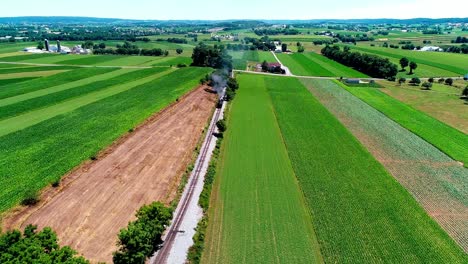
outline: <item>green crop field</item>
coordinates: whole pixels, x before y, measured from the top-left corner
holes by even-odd
[[[76,69],[75,75],[88,70],[87,76],[94,70],[103,75],[107,71],[110,86],[106,88],[98,81],[88,84],[98,90],[92,91],[84,86],[66,89],[62,89],[63,93],[51,93],[51,103],[44,96],[36,97],[43,105],[38,108],[11,118],[0,120],[0,186],[0,213],[18,203],[29,190],[39,190],[58,179],[68,171],[94,155],[130,129],[137,125],[152,114],[161,110],[197,85],[199,79],[211,70],[206,68],[160,69],[132,71],[119,77],[111,77],[114,72],[108,69],[99,72],[101,69]],[[47,78],[55,77],[48,86],[43,81],[35,84],[42,84],[39,88],[33,85],[19,92],[3,93],[3,98],[16,95],[22,95],[66,83],[70,75],[58,74]],[[7,85],[0,88],[1,90],[16,91]],[[118,85],[116,78],[123,78]],[[83,92],[82,96],[75,94],[79,91]],[[53,100],[61,101],[53,105]],[[40,79],[25,82],[36,82]],[[78,79],[84,79],[85,75]]]
[[[217,197],[213,199],[214,209],[210,214],[210,224],[207,235],[207,242],[203,257],[202,263],[311,263],[322,262],[315,237],[310,216],[290,163],[263,79],[245,75],[238,75],[241,87],[229,113],[228,128],[222,154],[222,160],[214,189]]]
[[[98,68],[85,68],[83,69],[78,69],[65,72],[41,78],[36,79],[22,83],[19,87],[10,85],[6,86],[0,86],[0,99],[19,95],[58,85],[63,85],[64,83],[76,81],[84,78],[108,72],[115,70],[116,69]]]
[[[0,120],[51,105],[93,92],[108,88],[119,84],[123,84],[167,70],[163,68],[151,68],[149,69],[140,70],[130,69],[123,69],[81,80],[67,85],[57,86],[21,95],[0,100]]]
[[[300,54],[296,53],[291,55],[285,54],[276,54],[282,63],[290,69],[292,73],[296,75],[307,76],[341,77],[361,77],[363,78],[368,76],[327,58],[318,54],[312,53],[304,54]]]
[[[401,125],[435,146],[457,161],[462,161],[468,168],[468,135],[441,122],[393,98],[382,92],[378,89],[370,88],[352,88],[342,85],[348,91],[384,114]]]
[[[429,143],[389,118],[368,104],[356,97],[333,81],[304,79],[303,82],[314,96],[345,125],[391,174],[396,179],[408,190],[425,209],[466,252],[468,245],[466,239],[467,229],[465,217],[453,217],[456,213],[465,210],[468,203],[468,170]]]
[[[337,263],[390,262],[413,263],[418,262],[461,263],[468,259],[461,249],[427,214],[416,201],[374,158],[341,123],[312,96],[296,78],[252,77],[253,78],[265,78],[272,100],[276,115],[294,170],[309,206],[324,262]]]
[[[426,65],[441,70],[439,71],[432,70],[431,75],[427,76],[429,73],[419,76],[420,77],[436,77],[440,76],[445,77],[456,76],[460,76],[468,73],[468,64],[466,63],[468,56],[463,54],[459,54],[439,52],[430,52],[412,51],[388,48],[371,47],[359,46],[353,46],[352,49],[392,58],[396,61],[392,61],[398,65],[398,61],[403,57],[422,65]],[[452,75],[442,75],[447,71],[452,72]],[[416,69],[415,73],[418,73],[418,69]]]

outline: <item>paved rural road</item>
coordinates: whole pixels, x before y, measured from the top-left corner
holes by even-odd
[[[200,154],[195,164],[194,168],[180,200],[170,227],[163,238],[164,242],[163,246],[150,260],[150,264],[163,264],[167,263],[174,264],[181,264],[185,263],[188,250],[193,244],[193,237],[195,233],[195,229],[202,216],[203,210],[198,206],[199,197],[202,191],[204,183],[204,177],[207,171],[211,156],[216,144],[216,137],[213,136],[216,131],[216,122],[223,117],[224,103],[221,109],[217,108],[214,114],[201,149]]]

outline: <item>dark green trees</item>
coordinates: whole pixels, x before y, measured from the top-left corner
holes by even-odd
[[[404,72],[405,68],[406,67],[409,65],[409,60],[407,58],[403,57],[404,58],[401,58],[399,62],[401,67]]]
[[[155,202],[149,205],[145,205],[139,209],[136,215],[137,220],[129,223],[127,228],[121,230],[118,236],[119,240],[118,242],[119,250],[113,254],[113,262],[116,264],[140,264],[145,262],[145,260],[153,254],[163,242],[161,238],[162,234],[172,219],[172,209],[165,206],[159,202]]]
[[[409,73],[410,75],[414,73],[412,72],[418,67],[417,63],[413,62],[411,62],[409,63],[410,71]]]
[[[193,61],[192,66],[208,67],[212,67],[216,69],[225,69],[231,72],[232,68],[232,58],[228,55],[227,51],[221,46],[216,45],[213,47],[208,46],[204,43],[200,43],[193,51],[192,58]]]
[[[76,252],[69,247],[60,247],[58,244],[56,235],[51,228],[46,227],[41,231],[37,232],[37,227],[29,224],[25,229],[23,235],[19,230],[10,231],[0,235],[0,263],[52,263],[83,264],[90,263],[82,257],[77,257]]]
[[[391,63],[388,59],[384,59],[380,57],[373,55],[366,54],[362,54],[358,52],[343,51],[337,46],[328,46],[328,45],[322,49],[321,53],[325,56],[331,59],[341,63],[347,66],[352,67],[357,70],[370,76],[377,78],[388,78],[396,76],[398,70],[397,65]]]

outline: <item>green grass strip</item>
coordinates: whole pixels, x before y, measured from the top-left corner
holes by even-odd
[[[41,66],[39,67],[30,67],[4,68],[0,68],[0,74],[6,74],[17,73],[30,72],[49,71],[61,70],[76,69],[76,67],[70,66]]]
[[[372,88],[350,88],[338,82],[336,82],[348,91],[384,114],[388,117],[419,136],[445,153],[454,159],[463,163],[467,168],[468,164],[468,135],[440,121],[421,112],[382,92],[378,89]]]
[[[245,75],[238,75],[240,87],[229,114],[228,129],[225,138],[221,164],[217,181],[218,196],[214,206],[214,215],[210,215],[209,232],[202,263],[316,263],[321,261],[320,251],[317,244],[310,216],[293,171],[272,107],[263,79]]]
[[[37,78],[39,77],[23,77],[21,78],[4,79],[0,79],[0,86],[15,84],[23,82],[32,80]]]
[[[116,139],[139,124],[154,113],[163,109],[178,98],[198,85],[198,80],[212,70],[205,68],[188,68],[181,69],[139,86],[122,92],[64,114],[55,117],[23,130],[0,137],[0,192],[0,213],[4,211],[18,203],[29,190],[38,190],[46,186],[112,143]]]
[[[131,69],[123,69],[109,73],[96,76],[101,78],[92,77],[94,81],[72,87],[68,89],[56,91],[49,93],[43,93],[42,96],[36,96],[30,99],[20,101],[16,103],[1,107],[2,105],[2,101],[0,101],[0,120],[44,107],[62,102],[62,101],[69,100],[76,97],[83,96],[89,93],[98,91],[109,87],[134,81],[166,70],[163,68],[152,68],[143,70]],[[49,89],[44,89],[37,92],[43,92]],[[35,93],[36,92],[25,94],[25,96]],[[10,99],[16,98],[15,96]]]
[[[23,82],[18,85],[8,85],[0,86],[0,99],[2,99],[27,93],[28,93],[42,89],[64,84],[68,82],[72,82],[89,77],[96,75],[106,73],[116,69],[98,68],[81,68],[79,69],[73,70],[57,74],[50,76],[39,78],[29,81]]]
[[[173,69],[163,72],[128,83],[113,86],[103,90],[96,91],[74,99],[45,108],[39,109],[35,111],[28,112],[22,115],[0,121],[0,137],[12,133],[16,131],[21,130],[39,123],[58,115],[64,114],[84,106],[88,104],[96,102],[105,98],[125,91],[131,89],[159,78],[170,73]]]
[[[313,222],[325,263],[466,263],[467,258],[461,249],[427,214],[414,199],[374,158],[340,122],[317,101],[297,79],[290,78],[256,77],[265,79],[271,96],[278,121],[295,171],[311,211]]]

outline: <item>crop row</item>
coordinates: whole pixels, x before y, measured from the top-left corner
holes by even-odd
[[[468,167],[468,136],[460,131],[449,126],[391,97],[377,89],[355,89],[342,85],[343,88],[384,114],[388,117],[414,133],[441,150],[454,159],[463,163]]]
[[[109,79],[102,80],[75,86],[71,88],[56,92],[54,92],[41,96],[22,101],[2,107],[0,107],[0,120],[3,119],[36,109],[46,107],[72,98],[81,96],[117,85],[129,82],[152,75],[167,69],[163,68],[150,68],[152,69],[136,70],[125,70],[127,69],[111,72]]]
[[[112,71],[117,69],[99,68],[82,68],[61,73],[50,76],[39,78],[21,83],[21,85],[13,85],[15,86],[8,85],[0,86],[0,99],[6,98],[23,94],[58,85],[61,85],[65,83],[75,81],[92,76],[105,73]]]
[[[467,231],[464,217],[452,217],[465,209],[468,202],[468,191],[465,187],[468,183],[468,177],[466,169],[459,165],[449,157],[424,140],[409,131],[380,112],[345,90],[338,84],[332,81],[308,80],[302,81],[318,100],[343,123],[346,127],[366,148],[416,199],[425,209],[462,247],[467,248],[466,239],[462,238]]]
[[[253,78],[249,75],[239,75],[238,79],[240,87],[231,108],[221,156],[222,161],[215,180],[213,209],[209,216],[210,220],[207,235],[207,244],[202,257],[202,263],[313,263],[320,262],[320,256],[311,221],[282,140],[263,79]]]
[[[336,263],[390,262],[412,263],[417,262],[460,263],[467,260],[464,253],[438,224],[432,220],[417,202],[384,168],[331,113],[312,96],[297,79],[265,77],[279,125],[281,129],[294,170],[304,194],[311,213],[315,230],[325,262]]]

